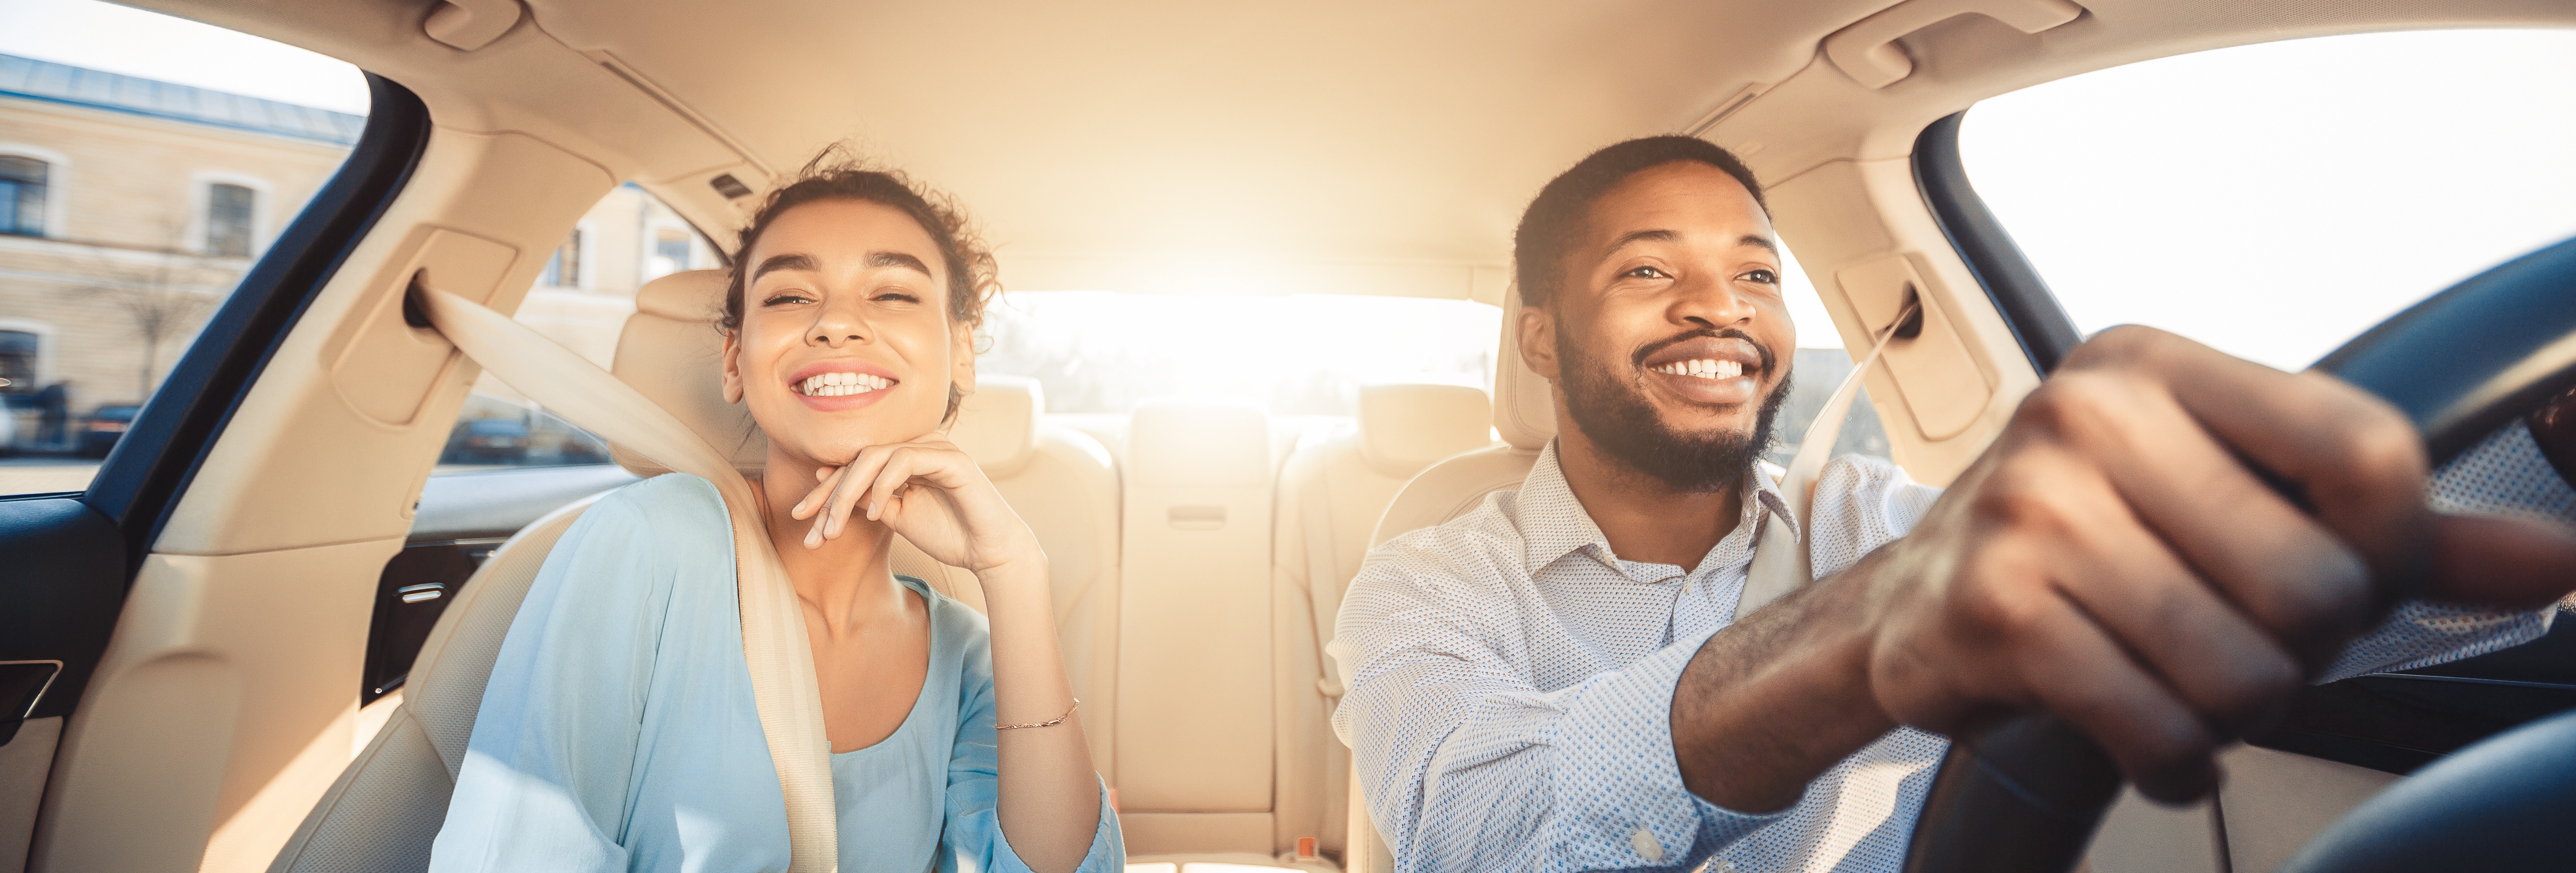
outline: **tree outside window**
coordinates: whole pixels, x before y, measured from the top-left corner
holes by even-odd
[[[206,246],[209,255],[247,258],[252,252],[252,239],[255,192],[248,187],[225,183],[216,183],[209,186]]]
[[[0,155],[0,233],[31,236],[42,236],[48,189],[49,167],[44,161],[21,156]]]

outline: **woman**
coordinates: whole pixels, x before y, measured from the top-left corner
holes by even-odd
[[[724,394],[747,407],[770,447],[754,492],[805,615],[829,738],[842,872],[954,869],[1054,872],[1119,869],[1124,860],[1116,822],[1091,764],[1054,635],[1046,554],[976,465],[940,434],[974,384],[973,332],[993,284],[993,262],[957,212],[896,176],[839,163],[832,149],[771,195],[742,233],[722,318]],[[431,862],[432,870],[777,870],[789,862],[784,801],[756,713],[742,648],[730,531],[718,494],[705,479],[669,474],[619,490],[590,507],[548,556],[499,653]],[[990,619],[889,568],[890,539],[899,534],[938,561],[975,572]]]

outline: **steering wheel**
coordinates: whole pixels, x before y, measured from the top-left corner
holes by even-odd
[[[2392,402],[2414,422],[2436,469],[2513,419],[2576,383],[2576,238],[2515,259],[2439,293],[2354,338],[2315,366]],[[2576,714],[2538,721],[2456,753],[2359,807],[2311,843],[2286,869],[2315,873],[2437,869],[2507,870],[2566,863],[2562,849],[2544,862],[2532,837],[2562,826],[2576,806]],[[2097,745],[2061,719],[2028,714],[1954,738],[1917,821],[1904,870],[1908,873],[2064,873],[2074,867],[2122,784],[2118,769]]]

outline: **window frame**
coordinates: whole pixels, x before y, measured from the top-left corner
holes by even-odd
[[[266,179],[243,173],[218,170],[200,170],[191,174],[191,207],[185,232],[181,241],[188,252],[207,257],[254,259],[261,257],[273,242],[264,230],[274,222],[275,186]],[[212,217],[213,191],[216,185],[230,185],[247,189],[252,193],[252,208],[247,231],[248,253],[244,255],[218,254],[211,250],[213,227]]]
[[[71,161],[65,154],[52,149],[21,142],[0,141],[0,155],[32,159],[46,163],[45,201],[39,234],[6,233],[0,235],[36,239],[59,239],[64,237],[64,223],[67,219],[65,192]]]

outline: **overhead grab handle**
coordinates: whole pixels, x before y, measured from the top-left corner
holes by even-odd
[[[516,24],[523,12],[518,0],[444,0],[435,5],[423,24],[423,31],[433,39],[463,51],[474,51],[494,41]]]
[[[1878,89],[1909,77],[1915,65],[1897,41],[1903,37],[1940,22],[1963,15],[1978,14],[1990,17],[2027,34],[2036,34],[2067,23],[2081,16],[2085,9],[2068,0],[1910,0],[1885,9],[1828,36],[1822,44],[1826,55],[1839,69],[1867,88]]]

